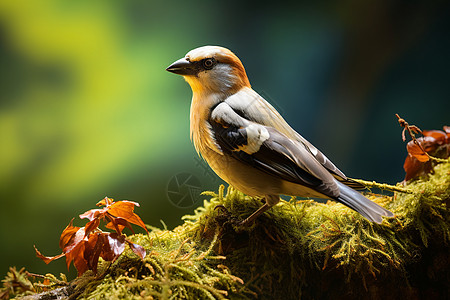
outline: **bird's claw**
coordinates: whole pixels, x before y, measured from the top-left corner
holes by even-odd
[[[252,222],[250,222],[246,219],[239,221],[236,223],[237,226],[242,227],[248,227],[254,223]]]

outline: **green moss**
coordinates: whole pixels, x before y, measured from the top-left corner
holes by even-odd
[[[381,225],[370,223],[357,213],[340,204],[330,201],[326,204],[292,199],[276,206],[259,218],[251,228],[233,228],[232,224],[225,223],[221,228],[218,251],[225,254],[227,258],[227,264],[234,274],[243,278],[249,288],[261,294],[282,295],[288,298],[296,298],[303,294],[310,298],[323,296],[327,289],[331,290],[337,295],[352,295],[364,293],[371,289],[377,288],[379,293],[383,293],[383,286],[378,286],[382,280],[386,285],[408,287],[409,268],[418,261],[431,239],[441,247],[447,247],[449,242],[450,216],[447,205],[450,198],[450,164],[440,164],[435,167],[434,173],[428,177],[409,182],[405,188],[412,193],[396,193],[392,196],[368,195],[372,200],[386,207],[395,213],[396,217],[391,219],[385,219]],[[218,225],[214,207],[219,204],[223,204],[232,215],[243,219],[256,209],[261,203],[229,188],[224,197],[222,188],[218,194],[208,193],[212,198],[196,211],[194,216],[184,218],[195,227],[194,238],[199,241],[209,237]],[[322,292],[315,291],[318,282],[321,286]]]
[[[221,264],[226,257],[213,255],[212,248],[217,240],[217,234],[208,245],[208,243],[199,244],[189,237],[186,231],[188,226],[176,227],[173,231],[153,229],[149,236],[143,235],[136,235],[129,237],[132,241],[141,245],[148,249],[149,253],[143,261],[129,250],[108,268],[103,262],[105,276],[95,280],[92,274],[85,275],[86,284],[79,285],[84,289],[78,299],[140,299],[144,298],[171,299],[191,298],[196,299],[222,299],[233,294],[237,295],[245,290],[242,284],[242,280],[230,274],[229,269]]]
[[[385,219],[382,224],[370,223],[357,213],[342,205],[331,201],[325,204],[292,198],[289,202],[283,201],[259,217],[251,227],[239,228],[235,219],[244,219],[263,204],[260,200],[248,197],[230,187],[226,191],[222,185],[217,193],[207,192],[202,194],[209,199],[190,216],[185,216],[183,225],[171,230],[152,228],[150,235],[135,235],[130,237],[134,242],[144,246],[149,253],[142,262],[129,248],[114,264],[100,262],[99,276],[88,272],[71,283],[79,299],[223,299],[282,298],[286,299],[336,297],[345,298],[389,299],[425,296],[430,286],[441,291],[438,298],[447,295],[450,264],[448,257],[450,233],[450,164],[438,164],[431,175],[408,183],[405,187],[398,185],[399,189],[406,189],[409,193],[396,192],[393,196],[367,195],[374,201],[386,207],[395,213],[395,218]],[[223,205],[227,210],[221,209],[216,205]]]

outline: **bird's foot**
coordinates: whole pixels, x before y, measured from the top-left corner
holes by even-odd
[[[253,225],[254,220],[248,219],[250,218],[247,218],[243,220],[236,223],[237,226],[242,227],[251,227],[249,226]]]

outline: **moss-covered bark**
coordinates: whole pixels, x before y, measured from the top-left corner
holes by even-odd
[[[98,276],[88,272],[60,289],[66,292],[70,289],[73,298],[86,299],[220,299],[224,298],[239,299],[330,299],[445,299],[449,297],[450,275],[449,241],[450,235],[450,163],[436,165],[433,175],[410,182],[406,187],[411,193],[396,193],[392,196],[368,195],[371,199],[395,213],[395,218],[385,219],[381,225],[370,223],[355,212],[337,203],[320,204],[310,200],[282,202],[263,215],[250,228],[236,228],[234,218],[244,218],[261,205],[260,201],[247,197],[229,187],[226,194],[222,186],[218,193],[206,192],[210,199],[191,216],[184,217],[185,223],[173,230],[164,230],[153,228],[149,236],[136,235],[129,238],[144,246],[149,253],[143,262],[129,250],[111,265],[102,261]],[[227,209],[214,209],[221,204]],[[38,293],[33,299],[43,299]],[[35,292],[41,288],[35,285]]]

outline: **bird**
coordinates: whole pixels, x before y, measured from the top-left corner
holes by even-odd
[[[248,196],[264,198],[264,204],[239,224],[243,226],[252,224],[256,218],[278,203],[281,195],[329,199],[339,202],[356,211],[371,222],[382,223],[382,217],[394,217],[393,213],[370,200],[356,190],[363,186],[346,177],[326,156],[291,127],[274,107],[252,88],[241,60],[229,49],[218,46],[202,46],[189,51],[183,58],[179,59],[165,69],[169,72],[183,76],[185,80],[190,86],[193,94],[190,109],[190,137],[198,154],[206,161],[215,173],[227,183]]]

